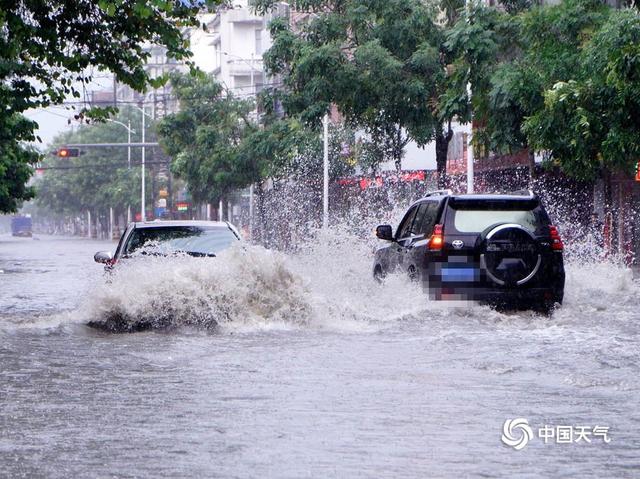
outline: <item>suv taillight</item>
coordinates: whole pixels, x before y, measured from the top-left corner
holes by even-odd
[[[563,243],[558,230],[556,226],[550,225],[549,228],[551,240],[551,246],[552,250],[557,251],[563,251],[564,247]]]
[[[433,232],[428,242],[428,246],[429,250],[436,251],[442,250],[444,242],[443,229],[443,224],[438,224],[434,226]]]

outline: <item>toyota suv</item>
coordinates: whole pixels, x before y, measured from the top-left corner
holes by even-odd
[[[530,309],[549,314],[563,300],[565,277],[563,262],[563,243],[558,230],[551,222],[538,196],[530,191],[507,194],[484,194],[454,195],[450,190],[439,190],[431,193],[410,206],[394,234],[391,225],[379,225],[375,235],[388,243],[376,250],[373,270],[374,278],[381,280],[390,272],[405,272],[411,279],[422,283],[430,298],[438,300],[466,300],[482,302],[504,309]]]

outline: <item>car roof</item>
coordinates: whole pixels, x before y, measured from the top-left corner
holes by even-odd
[[[189,226],[212,227],[219,227],[230,228],[231,226],[228,222],[222,221],[187,220],[152,220],[154,221],[136,222],[134,224],[136,229],[143,228],[172,227]]]
[[[417,201],[421,201],[430,199],[453,198],[465,200],[490,200],[501,199],[524,200],[529,200],[535,198],[539,198],[537,194],[530,190],[523,190],[506,193],[461,194],[455,194],[450,190],[438,190],[433,192],[428,193],[422,198]]]
[[[431,200],[440,201],[441,199],[448,198],[452,199],[456,202],[462,202],[467,201],[471,202],[476,201],[492,201],[499,200],[514,201],[531,202],[532,200],[538,202],[539,198],[537,194],[529,190],[524,190],[507,193],[494,193],[472,194],[455,194],[450,190],[438,190],[428,194],[424,197],[414,202],[411,206],[412,207],[426,201]]]
[[[529,201],[533,199],[538,199],[537,195],[533,194],[529,195],[513,193],[500,194],[496,193],[497,194],[470,194],[452,195],[451,197],[458,201],[499,200],[522,201]]]

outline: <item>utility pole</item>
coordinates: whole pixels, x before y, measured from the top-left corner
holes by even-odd
[[[472,194],[474,191],[474,165],[473,144],[472,140],[473,134],[473,110],[471,116],[470,132],[468,136],[467,155],[467,194]],[[473,0],[465,0],[465,7],[467,10],[467,21],[469,21],[469,15],[471,11],[471,4]],[[467,85],[468,96],[470,101],[472,94],[471,83],[469,82]]]
[[[329,191],[329,161],[328,156],[329,134],[328,130],[329,120],[328,113],[325,113],[323,120],[323,137],[324,143],[323,166],[323,229],[327,230],[328,224],[328,211],[329,201],[328,197]]]
[[[249,239],[253,241],[254,227],[253,214],[254,216],[254,184],[251,184],[249,188]]]
[[[128,135],[128,142],[129,144],[127,153],[128,165],[128,169],[132,168],[131,167],[131,145],[130,147],[131,141],[131,123],[130,118],[127,123]]]
[[[467,150],[467,193],[470,194],[474,193],[474,161],[473,148],[472,137],[473,127],[471,123],[471,130],[467,137],[468,141]]]
[[[131,168],[131,146],[128,146],[127,156],[128,170],[132,169]],[[127,123],[128,137],[128,142],[130,145],[131,141],[131,123],[130,118]],[[131,208],[129,204],[127,207],[127,224],[131,222]],[[127,174],[130,174],[129,170]]]
[[[146,221],[145,206],[145,151],[146,153],[145,146],[142,146],[141,157],[141,170],[142,174],[141,185],[141,220],[142,222]],[[144,111],[144,107],[142,107],[142,143],[144,144],[146,139],[145,132],[146,129],[145,126],[146,125],[145,120],[146,113]]]
[[[118,107],[117,102],[117,78],[114,72],[113,79],[113,104],[114,108],[117,108]]]
[[[254,74],[254,54],[252,51],[251,55],[250,66],[251,66],[250,71],[250,75],[251,95],[255,95]]]
[[[114,214],[113,207],[109,207],[109,241],[113,241],[114,231],[114,227],[113,229],[114,221]]]
[[[253,219],[254,211],[254,184],[251,184],[249,188],[249,237],[253,242],[253,227],[254,223]],[[254,54],[252,51],[251,56],[251,66],[250,70],[251,92],[255,97],[254,72]],[[257,103],[256,101],[256,121],[258,120]]]

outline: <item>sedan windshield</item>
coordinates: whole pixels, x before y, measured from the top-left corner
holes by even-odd
[[[184,253],[194,256],[213,256],[217,253],[231,246],[238,238],[228,227],[172,226],[170,227],[151,227],[135,229],[129,238],[123,252],[124,255],[130,255],[134,253],[163,255],[175,253]]]

